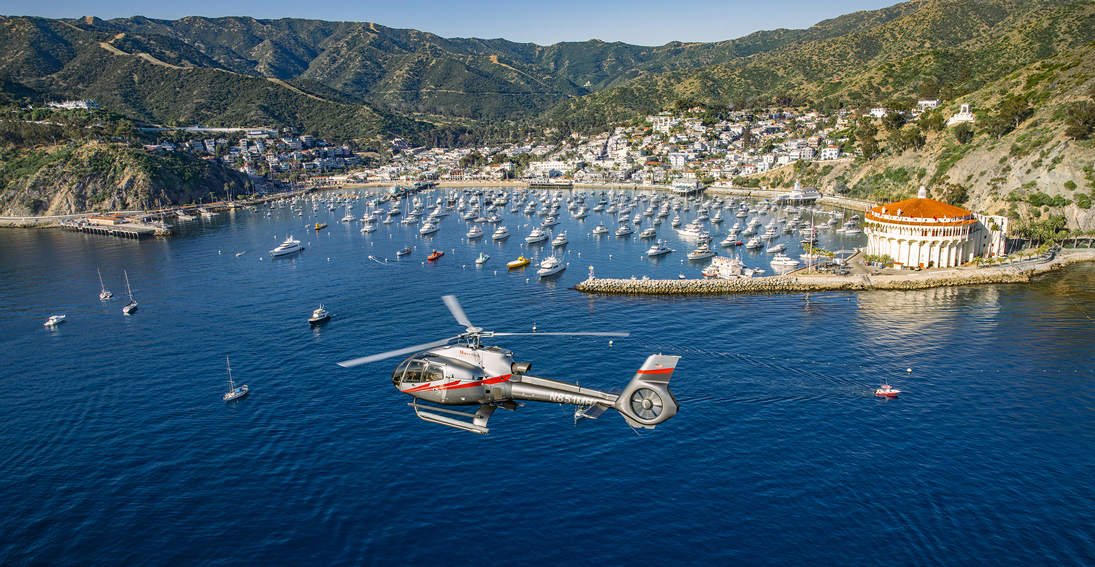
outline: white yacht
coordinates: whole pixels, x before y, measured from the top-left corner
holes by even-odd
[[[629,224],[623,224],[615,232],[616,236],[627,236],[635,232]]]
[[[325,309],[322,303],[319,308],[313,311],[312,316],[308,320],[309,323],[313,325],[326,322],[330,320],[330,314]]]
[[[231,375],[230,362],[226,356],[226,361],[228,365],[228,371],[227,390],[223,397],[224,402],[229,402],[246,396],[249,392],[247,385],[236,387]]]
[[[762,242],[760,238],[754,236],[746,243],[745,247],[748,249],[759,249],[764,247],[764,243]]]
[[[702,223],[698,221],[693,221],[682,228],[677,229],[679,235],[685,237],[698,237],[704,232]]]
[[[775,254],[772,258],[770,262],[773,266],[784,266],[795,267],[800,264],[799,260],[789,257],[781,252]]]
[[[286,241],[274,249],[270,251],[271,255],[275,257],[293,253],[303,250],[304,248],[300,246],[300,242],[291,236],[289,236]]]
[[[657,234],[656,229],[651,227],[645,229],[639,234],[639,238],[643,239],[652,238],[656,238]]]
[[[439,231],[439,225],[432,222],[426,222],[420,227],[419,231],[421,235],[431,234]]]
[[[553,247],[565,246],[569,242],[565,231],[555,237],[552,242]]]
[[[508,231],[507,227],[503,226],[499,226],[494,232],[492,236],[492,240],[502,240],[506,239],[510,236],[510,232]]]
[[[708,278],[727,279],[747,278],[755,275],[759,272],[747,268],[743,262],[737,258],[723,257],[714,257],[709,266],[702,271],[703,275]]]
[[[56,326],[65,321],[65,315],[54,315],[49,317],[47,321],[43,325],[47,327],[52,327]]]
[[[716,252],[709,247],[710,246],[705,243],[698,246],[697,249],[687,254],[688,260],[699,260],[716,256]]]
[[[527,243],[532,243],[541,242],[547,240],[547,234],[542,228],[538,227],[534,227],[530,233],[525,239]]]
[[[653,245],[647,250],[646,255],[649,257],[662,255],[676,251],[668,247],[663,241],[659,240],[658,242]]]
[[[601,223],[591,231],[595,235],[601,235],[605,234],[609,232],[607,228]]]
[[[375,225],[371,222],[366,222],[363,226],[360,231],[362,233],[369,233],[377,231]]]
[[[482,228],[477,225],[473,225],[466,235],[467,239],[473,239],[481,237],[485,234]]]
[[[541,277],[549,276],[560,272],[566,269],[566,265],[553,255],[547,257],[541,262],[540,267],[537,271],[537,275]]]
[[[781,243],[777,244],[771,246],[767,248],[766,253],[781,253],[785,251],[788,245],[785,244]]]
[[[552,215],[545,218],[541,223],[542,227],[546,228],[558,225],[559,223],[558,216]]]

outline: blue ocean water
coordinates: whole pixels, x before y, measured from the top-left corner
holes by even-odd
[[[729,563],[767,565],[1095,564],[1095,465],[1094,324],[1095,266],[1081,264],[1028,285],[982,286],[920,291],[665,298],[588,296],[571,290],[593,264],[599,277],[697,277],[701,267],[680,262],[689,245],[659,230],[677,251],[656,263],[640,258],[648,243],[588,235],[599,220],[615,229],[613,218],[566,219],[568,270],[553,280],[538,282],[532,269],[508,272],[503,263],[529,251],[522,241],[535,217],[504,214],[514,236],[504,243],[465,243],[466,222],[453,214],[434,237],[417,237],[418,226],[382,225],[373,235],[337,221],[342,209],[298,216],[283,208],[182,223],[177,237],[139,242],[50,230],[5,230],[0,237],[0,565],[173,565],[566,563]],[[396,359],[344,370],[334,362],[453,335],[461,331],[439,299],[455,293],[474,324],[499,331],[631,331],[627,339],[584,337],[508,337],[495,341],[533,364],[533,373],[603,389],[623,386],[650,352],[682,355],[671,386],[682,406],[678,415],[655,430],[635,434],[615,412],[575,425],[571,408],[532,403],[516,413],[496,411],[486,437],[420,421],[389,381]],[[254,392],[237,404],[220,402],[230,356],[234,377]],[[308,249],[294,257],[271,260],[268,252],[292,232]],[[334,315],[330,324],[312,329],[305,319],[322,302]],[[905,392],[895,400],[877,399],[871,389],[884,379]],[[124,316],[125,269],[140,311]],[[116,299],[99,302],[97,267]],[[50,331],[41,324],[49,315],[65,313],[69,321]],[[435,247],[447,252],[437,264],[424,261]],[[472,263],[481,250],[493,256],[482,269]],[[318,220],[331,225],[319,234],[303,227]],[[409,244],[416,252],[396,261],[394,251]]]

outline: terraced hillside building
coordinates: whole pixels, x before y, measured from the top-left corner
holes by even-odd
[[[979,215],[958,207],[927,198],[927,188],[921,187],[917,197],[871,208],[866,212],[864,229],[868,237],[868,254],[893,257],[896,266],[912,268],[953,267],[973,261],[977,256],[990,257],[1002,255],[1005,251],[1007,224],[1008,218],[1000,216]]]

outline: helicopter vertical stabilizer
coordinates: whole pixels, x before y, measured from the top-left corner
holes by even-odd
[[[680,356],[650,355],[617,399],[614,406],[631,426],[653,429],[656,425],[669,419],[677,412],[679,404],[667,386]]]

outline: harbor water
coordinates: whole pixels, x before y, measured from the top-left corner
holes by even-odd
[[[571,243],[557,250],[568,270],[541,282],[533,265],[511,272],[504,264],[522,255],[539,259],[552,250],[550,242],[526,247],[524,237],[544,217],[500,211],[513,235],[507,241],[466,240],[469,223],[453,212],[430,237],[397,222],[363,234],[360,222],[340,223],[346,206],[306,203],[300,212],[278,205],[178,223],[176,236],[138,241],[43,228],[0,232],[0,565],[459,565],[483,562],[556,564],[929,565],[1095,565],[1095,383],[1095,265],[1080,264],[1025,285],[986,285],[914,291],[673,297],[589,296],[571,289],[593,269],[598,277],[696,278],[705,264],[682,261],[695,242],[674,235],[667,218],[657,232],[676,252],[651,260],[644,255],[651,242],[626,237],[591,235],[599,222],[614,232],[617,218],[596,213],[576,221],[564,207],[560,219]],[[677,415],[654,430],[633,431],[615,411],[575,424],[572,406],[534,404],[492,415],[487,436],[420,421],[390,381],[397,358],[344,370],[338,361],[440,339],[462,332],[439,297],[455,294],[474,325],[500,332],[627,331],[628,338],[517,336],[490,339],[532,365],[531,373],[604,390],[623,387],[650,353],[682,356],[670,385],[681,406]],[[820,246],[834,251],[864,245],[863,237],[822,231]],[[235,383],[249,385],[249,397],[224,404],[227,356]],[[268,252],[292,234],[306,250],[273,260]],[[741,255],[747,265],[773,271],[763,250]],[[306,320],[321,303],[333,316],[326,325],[310,327]],[[140,309],[124,316],[126,273]],[[872,394],[881,381],[903,391],[893,400]],[[100,302],[97,268],[115,298]],[[714,234],[716,246],[737,218],[730,216]],[[798,236],[783,235],[793,257],[801,251]],[[67,319],[53,330],[42,323],[55,313]],[[363,199],[350,202],[359,220],[367,209]],[[446,252],[436,263],[425,259],[434,249]]]

